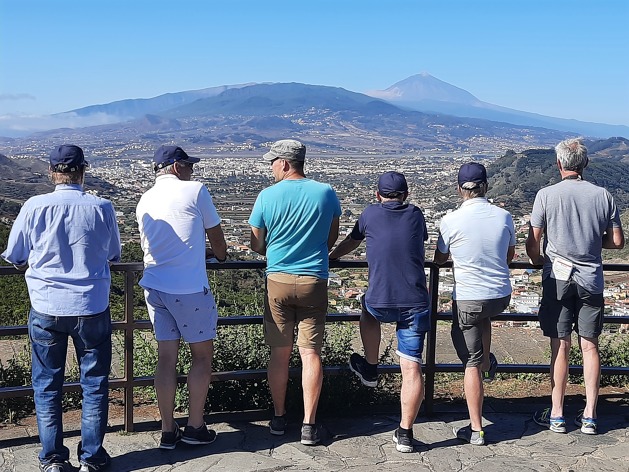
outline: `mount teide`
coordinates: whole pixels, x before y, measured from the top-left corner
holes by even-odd
[[[382,99],[399,106],[428,113],[440,113],[463,117],[479,118],[495,121],[511,123],[518,125],[540,127],[575,133],[595,137],[629,136],[629,127],[621,125],[611,125],[550,117],[538,114],[515,110],[481,101],[467,91],[442,81],[426,73],[421,73],[398,82],[385,90],[378,90],[366,92],[371,96]]]

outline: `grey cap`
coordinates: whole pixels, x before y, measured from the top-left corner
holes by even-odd
[[[270,161],[277,159],[282,159],[305,162],[306,149],[305,145],[296,140],[288,139],[284,140],[279,140],[272,145],[269,151],[263,155],[263,159]]]

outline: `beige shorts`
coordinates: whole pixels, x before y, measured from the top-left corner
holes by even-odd
[[[328,300],[327,289],[327,280],[311,276],[305,276],[282,273],[272,273],[267,276],[266,283],[264,326],[265,342],[272,347],[284,347],[293,345],[295,328],[297,325],[297,346],[320,350],[323,345],[323,341]]]

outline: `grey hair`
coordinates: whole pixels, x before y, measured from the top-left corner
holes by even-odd
[[[155,171],[155,176],[175,174],[174,167],[176,165],[176,161],[174,163],[164,167]]]
[[[561,164],[561,166],[564,170],[571,171],[581,172],[588,164],[587,148],[582,142],[582,138],[574,138],[565,140],[559,143],[555,148],[557,159]]]
[[[473,198],[484,197],[488,189],[488,184],[485,182],[480,184],[472,182],[467,182],[460,186],[462,196],[464,200]]]

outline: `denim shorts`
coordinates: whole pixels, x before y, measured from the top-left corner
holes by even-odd
[[[421,363],[425,337],[431,326],[430,309],[413,307],[398,307],[376,308],[367,304],[364,297],[362,297],[363,310],[371,315],[381,323],[396,323],[396,334],[398,345],[396,353],[399,357],[415,362]]]

